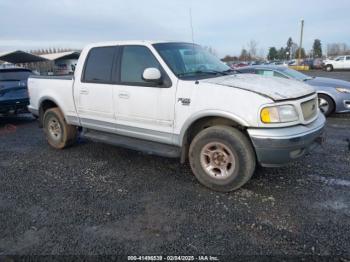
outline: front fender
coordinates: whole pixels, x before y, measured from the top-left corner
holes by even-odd
[[[220,117],[228,119],[233,121],[237,123],[242,126],[246,127],[250,124],[242,118],[230,112],[218,110],[204,110],[196,113],[192,115],[186,120],[181,129],[178,139],[178,141],[176,141],[178,145],[182,145],[186,132],[191,125],[196,121],[202,118],[209,117]]]

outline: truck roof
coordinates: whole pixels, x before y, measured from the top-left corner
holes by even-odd
[[[87,45],[86,47],[92,48],[93,47],[105,46],[120,45],[135,45],[139,44],[146,45],[148,44],[149,45],[161,43],[185,43],[182,41],[178,41],[160,40],[124,40],[122,41],[111,41],[92,43]]]

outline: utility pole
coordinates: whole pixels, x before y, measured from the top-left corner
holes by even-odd
[[[300,65],[301,54],[302,44],[303,36],[304,20],[301,20],[301,27],[300,42],[299,46],[298,59],[298,65]]]

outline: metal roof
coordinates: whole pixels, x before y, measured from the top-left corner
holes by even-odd
[[[57,53],[47,54],[39,55],[42,57],[48,60],[55,61],[53,60],[66,59],[78,59],[80,55],[80,51],[69,51],[67,52],[61,52]]]
[[[26,52],[19,50],[14,51],[1,53],[0,54],[0,60],[15,64],[20,63],[39,62],[43,61],[47,61],[47,59],[43,57]]]

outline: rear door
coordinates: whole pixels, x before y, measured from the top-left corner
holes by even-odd
[[[115,57],[117,53],[117,47],[113,46],[105,46],[103,47],[95,47],[90,50],[87,56],[82,73],[81,79],[76,79],[74,89],[74,93],[77,111],[83,127],[90,127],[104,129],[114,129],[113,125],[109,124],[115,122],[113,102],[113,90],[112,73],[115,62]]]

